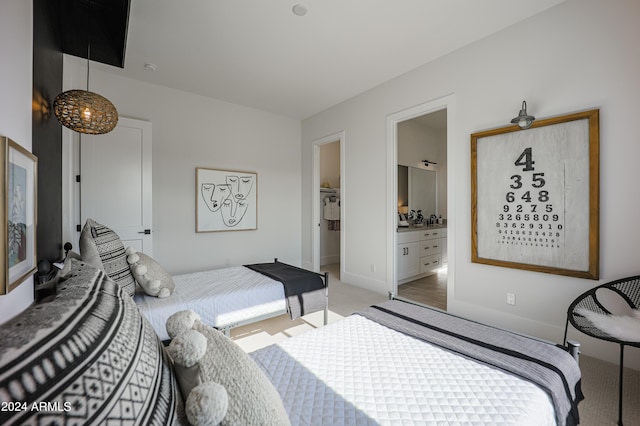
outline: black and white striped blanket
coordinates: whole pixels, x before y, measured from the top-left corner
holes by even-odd
[[[554,344],[471,321],[440,311],[426,308],[399,301],[389,301],[356,313],[387,327],[482,363],[495,367],[534,383],[543,389],[550,395],[555,409],[557,424],[571,426],[578,424],[579,420],[577,404],[584,398],[581,391],[581,377],[578,364],[570,354],[562,348]]]

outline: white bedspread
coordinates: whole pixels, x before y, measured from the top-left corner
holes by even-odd
[[[550,399],[546,393],[535,385],[499,370],[486,366],[391,330],[357,314],[337,322],[259,350],[251,354],[279,391],[293,425],[359,425],[363,424],[418,425],[555,425],[554,409]]]
[[[169,298],[158,298],[136,293],[134,299],[140,311],[149,321],[160,338],[164,340],[169,339],[165,326],[168,317],[178,311],[189,309],[199,314],[203,322],[209,325],[220,328],[251,319],[280,312],[286,312],[286,306],[283,285],[279,282],[242,266],[219,269],[173,276],[176,287],[174,292]]]

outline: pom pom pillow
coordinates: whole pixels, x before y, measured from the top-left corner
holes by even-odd
[[[174,367],[183,396],[186,400],[186,411],[188,420],[195,425],[216,424],[210,419],[217,419],[221,414],[221,409],[226,408],[226,413],[218,424],[225,425],[290,425],[289,419],[279,394],[275,388],[259,367],[240,347],[219,331],[202,323],[197,316],[190,311],[181,311],[171,316],[167,321],[167,329],[172,340],[167,350],[174,362]],[[226,391],[221,391],[220,386]]]
[[[131,246],[126,249],[128,263],[135,280],[147,295],[163,298],[170,296],[175,291],[175,284],[171,276],[153,259],[147,255],[141,252],[137,252]]]

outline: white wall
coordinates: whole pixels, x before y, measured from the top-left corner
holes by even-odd
[[[272,261],[274,257],[286,262],[300,265],[300,228],[301,190],[299,177],[301,173],[300,121],[249,108],[137,81],[105,72],[92,65],[90,79],[90,89],[112,100],[121,116],[149,120],[153,127],[153,212],[154,258],[172,274],[182,273],[232,265]],[[256,172],[258,177],[258,229],[250,231],[195,233],[195,167],[203,167]],[[65,55],[65,90],[74,80],[84,84],[77,76],[86,70],[86,61]]]
[[[32,21],[32,2],[21,0],[3,0],[0,9],[0,56],[2,65],[0,69],[0,135],[7,136],[30,151],[32,147],[32,113],[31,109],[32,95]],[[33,302],[33,279],[32,276],[7,295],[0,296],[0,323],[4,322],[23,310]]]
[[[303,188],[308,188],[311,181],[311,140],[338,131],[345,131],[346,190],[349,194],[346,233],[345,281],[381,292],[387,292],[393,285],[387,279],[385,252],[392,242],[387,237],[387,215],[394,212],[393,197],[385,193],[388,163],[385,134],[385,120],[388,115],[454,93],[456,105],[449,130],[453,141],[448,148],[448,172],[455,187],[448,187],[456,210],[448,212],[449,223],[456,229],[448,254],[455,256],[454,281],[448,290],[448,307],[452,312],[556,341],[562,341],[567,307],[578,295],[602,282],[640,273],[638,257],[640,200],[633,184],[640,181],[640,142],[637,129],[637,101],[640,97],[640,51],[635,44],[640,38],[640,2],[633,0],[606,2],[598,0],[568,0],[559,6],[455,52],[303,121]],[[588,280],[471,263],[470,134],[480,130],[504,126],[518,113],[522,100],[526,100],[530,113],[540,118],[595,108],[600,108],[601,166],[600,189],[600,281]],[[617,346],[593,340],[573,331],[569,336],[583,342],[583,352],[613,361],[617,360]],[[310,198],[303,197],[303,262],[307,262],[311,253],[308,215]],[[628,364],[640,368],[639,350],[627,349]],[[506,304],[506,292],[517,293],[517,305]]]
[[[329,143],[320,146],[320,180],[321,184],[327,182],[331,188],[340,188],[340,141]]]

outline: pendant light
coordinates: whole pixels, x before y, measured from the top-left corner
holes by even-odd
[[[118,113],[114,105],[106,98],[96,93],[89,91],[90,35],[88,29],[87,52],[87,90],[70,90],[59,94],[54,100],[53,107],[55,116],[61,124],[70,129],[77,132],[87,134],[104,134],[113,130],[118,122]],[[91,26],[88,21],[88,28]]]

